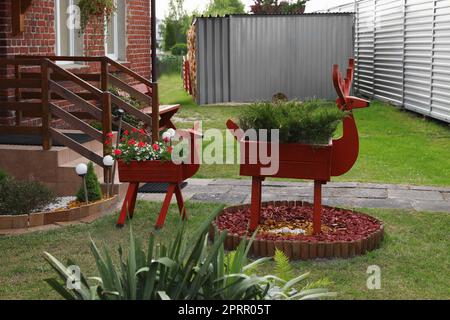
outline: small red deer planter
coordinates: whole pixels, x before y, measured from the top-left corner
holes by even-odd
[[[368,107],[370,102],[350,95],[354,71],[354,60],[350,59],[345,80],[340,74],[338,65],[333,65],[333,83],[338,95],[337,106],[342,110],[347,110],[350,114],[343,121],[343,136],[337,140],[333,140],[327,145],[285,144],[279,144],[279,169],[277,173],[272,175],[263,175],[261,170],[266,167],[259,161],[250,161],[248,150],[257,150],[259,155],[259,148],[265,147],[270,153],[271,147],[271,142],[252,141],[244,140],[243,132],[233,120],[228,120],[227,126],[241,145],[241,154],[245,154],[244,162],[240,164],[240,176],[252,176],[252,190],[250,231],[255,231],[260,222],[262,182],[268,177],[304,179],[314,180],[314,209],[313,226],[314,234],[319,234],[321,230],[322,196],[322,185],[330,181],[332,176],[339,176],[344,174],[352,168],[357,159],[359,151],[359,138],[355,120],[352,114],[352,109]]]
[[[128,214],[131,219],[133,217],[138,190],[140,183],[161,182],[169,183],[169,185],[155,228],[162,228],[164,224],[169,206],[174,193],[175,194],[179,210],[183,218],[186,218],[186,212],[183,197],[179,185],[184,181],[193,176],[199,169],[199,152],[198,148],[201,144],[196,140],[200,135],[193,130],[189,130],[190,159],[189,163],[176,164],[170,161],[146,161],[144,162],[132,161],[128,165],[122,161],[118,161],[119,178],[120,182],[130,182],[122,207],[117,224],[118,227],[122,227],[126,220]]]

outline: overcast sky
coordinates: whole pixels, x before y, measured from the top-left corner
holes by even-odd
[[[310,0],[307,4],[307,10],[308,12],[325,9],[331,7],[347,3],[352,2],[352,0]],[[197,10],[201,11],[210,0],[185,0],[185,6],[188,11],[192,11]],[[157,18],[164,18],[167,10],[169,0],[156,0],[157,12]],[[242,0],[247,6],[248,11],[248,6],[254,2],[253,0]]]

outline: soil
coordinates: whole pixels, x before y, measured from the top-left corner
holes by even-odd
[[[318,235],[312,235],[312,226],[313,208],[310,206],[279,206],[269,205],[261,209],[261,223],[256,238],[275,241],[280,240],[297,240],[309,242],[321,241],[325,242],[348,241],[352,241],[362,239],[372,234],[381,228],[382,222],[365,214],[343,209],[328,207],[323,207],[322,220],[322,233]],[[250,218],[250,208],[242,208],[229,213],[226,209],[217,219],[217,225],[220,230],[226,230],[231,234],[237,234],[240,236],[251,235],[247,229]],[[298,234],[299,230],[305,231],[305,234]],[[286,232],[287,228],[291,229],[292,233]],[[283,229],[283,233],[278,231]]]

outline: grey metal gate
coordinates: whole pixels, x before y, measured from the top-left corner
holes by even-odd
[[[336,95],[332,85],[331,75],[332,65],[338,63],[343,67],[347,66],[348,58],[353,56],[353,14],[333,14],[278,15],[268,16],[238,15],[217,18],[205,17],[196,19],[197,45],[196,59],[197,67],[197,103],[202,104],[229,102],[246,102],[271,99],[274,94],[282,92],[292,99],[319,98],[334,99]]]

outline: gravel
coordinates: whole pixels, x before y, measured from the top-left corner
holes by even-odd
[[[41,210],[38,211],[43,212],[49,212],[54,211],[60,209],[65,209],[67,208],[69,203],[76,200],[76,197],[58,197],[54,202],[48,205]]]

